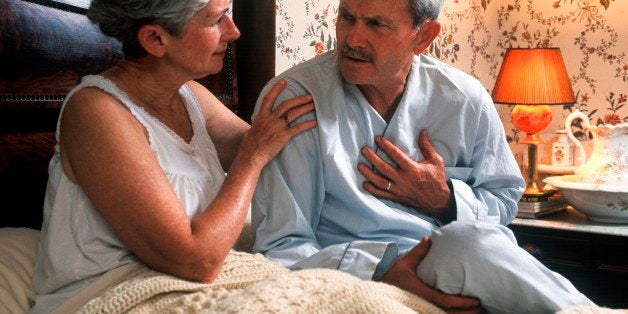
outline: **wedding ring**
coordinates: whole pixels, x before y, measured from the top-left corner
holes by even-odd
[[[284,121],[285,121],[287,125],[289,125],[291,121],[290,120],[288,116],[286,114],[284,117]]]
[[[392,185],[392,181],[388,181],[388,184],[385,190],[388,191],[390,191]]]

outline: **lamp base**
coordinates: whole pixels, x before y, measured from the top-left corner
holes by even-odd
[[[543,144],[544,142],[539,136],[537,133],[532,134],[528,133],[524,138],[519,141],[519,143],[524,144],[532,144],[534,145]]]
[[[558,192],[557,190],[544,190],[536,188],[530,187],[528,187],[524,192],[524,193],[520,201],[523,202],[543,202],[548,201],[549,198]]]
[[[537,134],[528,134],[526,138],[528,147],[528,175],[526,188],[520,201],[523,202],[545,202],[558,191],[555,190],[545,190],[539,187],[537,183],[538,179],[537,162],[537,145],[542,142]]]

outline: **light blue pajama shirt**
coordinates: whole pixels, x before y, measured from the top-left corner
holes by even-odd
[[[484,222],[501,229],[517,250],[514,239],[505,227],[515,216],[524,185],[518,166],[506,141],[503,126],[488,92],[476,79],[444,63],[423,55],[415,57],[404,94],[392,118],[388,123],[372,108],[356,86],[345,82],[340,75],[334,50],[294,67],[269,82],[261,95],[265,95],[271,85],[280,78],[286,79],[289,85],[278,98],[276,104],[297,95],[309,94],[313,96],[318,126],[294,137],[263,171],[257,186],[252,206],[252,218],[255,241],[253,250],[294,269],[323,267],[342,270],[363,279],[378,278],[385,273],[395,260],[416,245],[422,236],[431,235],[444,224],[425,211],[373,196],[361,187],[366,180],[357,169],[358,162],[369,163],[359,151],[367,145],[386,160],[391,161],[375,144],[374,139],[381,134],[417,162],[425,160],[418,146],[418,136],[421,130],[427,130],[429,140],[444,160],[446,173],[453,189],[457,211],[456,225]],[[475,252],[470,247],[466,252],[481,257],[485,252]],[[314,119],[314,112],[297,121]]]

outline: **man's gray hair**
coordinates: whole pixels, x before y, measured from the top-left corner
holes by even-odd
[[[427,19],[433,20],[437,20],[443,6],[444,0],[408,0],[409,9],[413,18],[414,28],[421,26]]]
[[[122,43],[125,56],[135,58],[144,56],[146,52],[137,40],[137,32],[143,25],[152,24],[159,25],[172,35],[178,37],[182,37],[186,26],[192,15],[207,5],[210,0],[92,0],[87,15],[90,20],[99,27],[102,33],[116,39]]]

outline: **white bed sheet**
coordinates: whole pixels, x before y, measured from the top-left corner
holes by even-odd
[[[37,249],[38,240],[40,231],[27,228],[0,228],[0,313],[27,313],[32,303],[29,297],[29,290]]]

